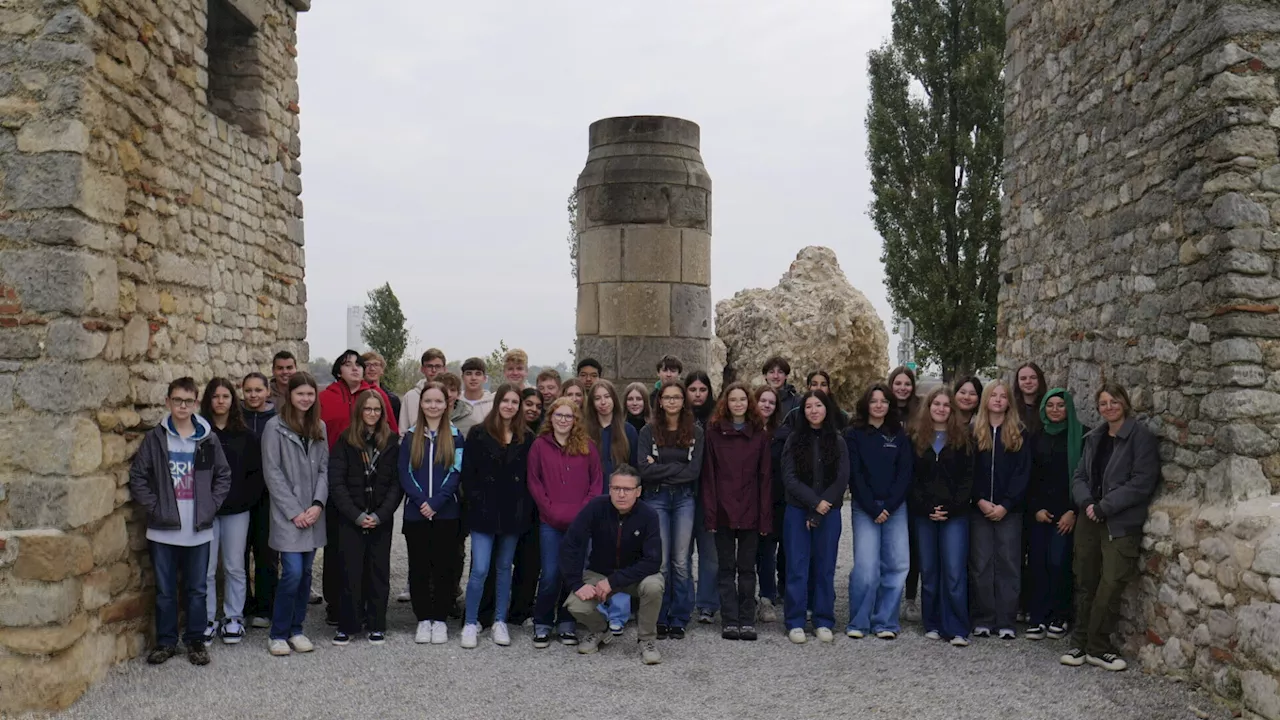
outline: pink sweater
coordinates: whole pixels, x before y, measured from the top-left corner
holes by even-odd
[[[534,441],[528,455],[528,487],[540,514],[541,521],[560,531],[565,531],[581,509],[593,498],[602,493],[601,479],[602,473],[600,458],[595,444],[589,441],[589,451],[587,455],[575,456],[567,454],[550,435],[543,435]]]

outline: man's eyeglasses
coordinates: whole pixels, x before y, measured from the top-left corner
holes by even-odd
[[[641,489],[638,487],[626,487],[610,486],[609,491],[614,494],[622,495],[626,495],[637,492]]]

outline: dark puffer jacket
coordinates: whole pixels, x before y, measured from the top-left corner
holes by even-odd
[[[343,434],[329,455],[328,481],[329,485],[329,502],[345,522],[358,525],[360,516],[367,511],[377,516],[379,527],[391,528],[396,511],[404,495],[400,486],[397,467],[399,438],[393,433],[386,446],[377,452],[369,448],[357,448],[350,445]],[[366,458],[373,467],[372,474],[367,472]]]
[[[462,465],[460,484],[464,524],[469,531],[495,535],[522,534],[534,525],[536,509],[527,484],[527,465],[529,450],[534,438],[530,433],[522,439],[515,439],[504,448],[481,424],[472,428],[468,435]]]

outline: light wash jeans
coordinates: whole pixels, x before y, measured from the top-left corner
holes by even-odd
[[[478,624],[479,610],[487,577],[491,570],[490,565],[495,544],[497,548],[496,566],[492,571],[496,573],[495,584],[494,621],[506,623],[509,608],[512,583],[512,567],[519,536],[514,534],[496,535],[472,531],[470,535],[471,541],[471,565],[465,599],[465,623]]]
[[[213,536],[210,546],[206,583],[207,588],[206,605],[208,622],[217,619],[216,569],[220,558],[224,569],[224,589],[223,618],[243,620],[247,588],[247,576],[245,564],[246,548],[250,523],[250,511],[236,514],[215,516],[212,528]]]
[[[693,585],[689,564],[694,525],[695,505],[692,484],[677,486],[663,486],[654,491],[646,492],[643,500],[658,512],[663,549],[661,571],[665,580],[664,600],[659,615],[658,624],[681,628],[686,627],[692,614],[693,600]]]
[[[910,547],[906,504],[899,506],[884,523],[878,524],[855,503],[851,509],[853,532],[854,565],[849,576],[850,619],[847,629],[875,633],[886,631],[897,633],[901,631],[899,611],[910,563]]]

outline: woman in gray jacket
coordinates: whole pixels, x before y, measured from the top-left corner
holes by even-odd
[[[1076,585],[1077,615],[1072,649],[1061,657],[1062,665],[1079,666],[1087,663],[1113,671],[1125,670],[1127,663],[1116,651],[1110,640],[1119,616],[1121,596],[1127,584],[1137,573],[1142,531],[1150,502],[1158,485],[1160,469],[1157,438],[1133,417],[1129,395],[1119,384],[1107,383],[1096,394],[1097,409],[1105,422],[1087,434],[1071,485],[1072,500],[1079,510],[1074,531],[1074,573]]]
[[[293,651],[310,652],[314,646],[302,632],[309,598],[315,549],[325,546],[326,536],[324,510],[327,499],[328,449],[324,424],[320,419],[316,381],[309,373],[298,372],[289,380],[287,400],[278,410],[279,414],[268,422],[262,437],[263,472],[271,502],[269,546],[279,553],[281,574],[275,595],[270,632],[269,650],[272,655],[288,655]]]

